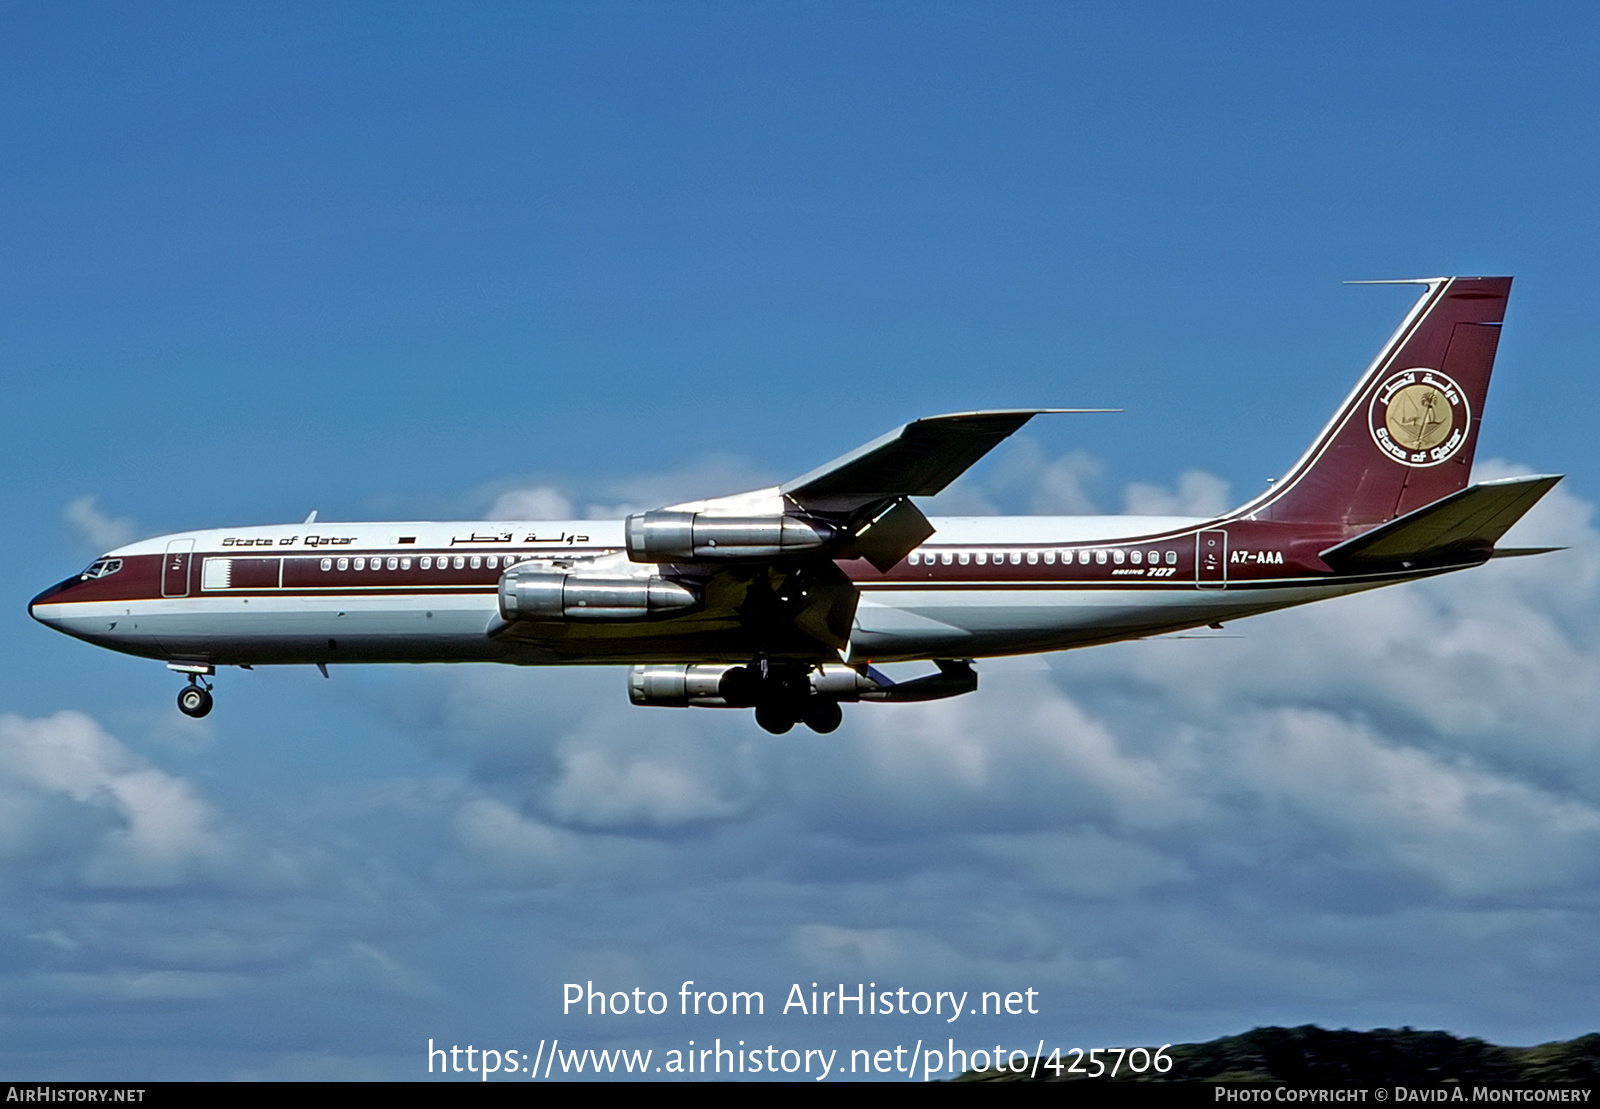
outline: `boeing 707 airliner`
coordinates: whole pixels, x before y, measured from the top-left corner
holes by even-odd
[[[665,507],[616,521],[325,523],[226,528],[162,536],[115,549],[33,599],[29,612],[42,623],[95,645],[162,661],[187,678],[178,707],[196,718],[212,710],[211,677],[221,665],[394,663],[629,664],[629,695],[638,706],[752,707],[760,727],[781,734],[800,722],[821,733],[840,726],[843,702],[932,700],[975,690],[974,659],[1068,649],[1164,634],[1480,565],[1493,556],[1536,552],[1495,547],[1508,529],[1561,478],[1535,475],[1470,484],[1471,466],[1511,278],[1462,277],[1421,280],[1425,292],[1306,454],[1266,492],[1222,517],[1008,517],[927,519],[913,500],[937,493],[1033,416],[1053,409],[984,411],[920,418],[779,487]],[[931,660],[935,673],[895,683],[873,664]]]

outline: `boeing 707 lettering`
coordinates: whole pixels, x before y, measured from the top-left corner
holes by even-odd
[[[1459,277],[1422,280],[1425,292],[1306,454],[1266,492],[1221,517],[925,517],[914,499],[934,495],[1034,416],[1054,409],[985,411],[920,418],[779,487],[659,508],[617,521],[316,523],[197,531],[153,538],[111,551],[30,602],[35,620],[92,644],[161,661],[187,678],[178,707],[196,718],[212,710],[211,676],[222,666],[469,662],[629,665],[629,692],[635,705],[752,708],[763,729],[782,734],[801,722],[820,733],[839,727],[843,702],[932,700],[973,691],[975,659],[1069,649],[1170,633],[1476,566],[1495,556],[1538,552],[1496,548],[1504,533],[1561,478],[1541,475],[1470,484],[1472,462],[1511,278]],[[875,663],[931,661],[929,676],[895,683]]]

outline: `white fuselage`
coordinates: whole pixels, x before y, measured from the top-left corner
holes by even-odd
[[[570,621],[509,636],[491,634],[502,621],[496,584],[507,567],[529,563],[629,572],[621,521],[495,522],[472,523],[357,523],[222,529],[158,537],[107,553],[120,567],[99,579],[69,581],[36,599],[31,612],[43,623],[96,644],[147,657],[218,664],[495,661],[520,664],[744,661],[751,655],[747,642],[718,630],[704,615],[619,623]],[[1228,539],[1248,522],[1161,517],[958,517],[933,520],[937,533],[891,571],[880,574],[858,561],[839,562],[860,592],[848,644],[832,655],[851,661],[975,657],[1063,649],[1189,628],[1382,585],[1399,578],[1308,575],[1262,541],[1242,551]],[[1221,546],[1221,572],[1204,568],[1206,543]]]

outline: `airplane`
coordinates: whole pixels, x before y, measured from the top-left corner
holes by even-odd
[[[159,660],[186,678],[178,708],[193,718],[210,712],[216,667],[283,664],[400,663],[627,664],[630,699],[639,706],[753,708],[759,727],[779,735],[802,723],[822,734],[840,726],[843,702],[918,702],[970,693],[978,685],[974,659],[1054,651],[1169,634],[1555,548],[1496,549],[1503,534],[1561,478],[1552,474],[1468,482],[1511,278],[1441,277],[1406,282],[1425,286],[1421,297],[1304,456],[1262,494],[1216,518],[1126,516],[927,518],[912,499],[934,495],[1034,416],[1064,409],[986,410],[917,419],[779,487],[661,507],[616,521],[364,522],[234,527],[161,536],[114,549],[30,602],[35,620],[94,645]],[[877,664],[931,660],[935,673],[896,683]]]

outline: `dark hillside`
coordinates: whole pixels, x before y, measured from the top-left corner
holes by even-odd
[[[1115,1077],[1091,1078],[1065,1071],[1070,1066],[1093,1070],[1092,1064],[1071,1054],[1057,1062],[1041,1061],[1035,1081],[1142,1082],[1233,1082],[1305,1086],[1482,1084],[1487,1085],[1594,1085],[1600,1082],[1600,1034],[1526,1048],[1504,1047],[1439,1031],[1379,1029],[1370,1031],[1326,1030],[1309,1025],[1293,1028],[1268,1027],[1203,1043],[1172,1045],[1166,1053],[1174,1063],[1168,1072],[1135,1074],[1123,1066]],[[968,1071],[956,1081],[1029,1081],[1028,1075],[993,1071]]]

